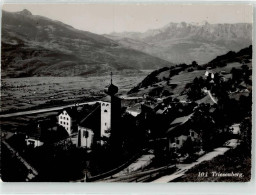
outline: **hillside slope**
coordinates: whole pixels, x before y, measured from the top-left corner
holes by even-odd
[[[170,64],[169,62],[133,49],[126,48],[114,41],[103,36],[85,31],[78,30],[61,22],[52,20],[48,18],[31,14],[27,9],[16,13],[2,11],[2,18],[2,77],[42,76],[72,76],[77,75],[100,74],[110,70],[115,71],[146,69],[153,69],[163,67]]]
[[[187,23],[183,22],[181,23],[170,23],[162,28],[150,30],[143,33],[130,32],[118,33],[114,33],[104,36],[114,40],[126,47],[132,48],[175,63],[190,63],[193,61],[197,61],[200,65],[208,62],[217,56],[226,53],[231,50],[237,51],[252,44],[252,24],[245,23],[229,24],[210,24],[206,22],[201,24]]]
[[[205,75],[206,71],[216,74],[216,73],[225,80],[232,78],[232,72],[236,69],[242,70],[246,67],[250,70],[252,70],[252,45],[237,52],[229,52],[226,54],[217,57],[213,60],[206,64],[201,66],[196,64],[192,65],[181,64],[175,66],[162,68],[154,71],[147,76],[143,81],[139,83],[132,89],[127,93],[131,96],[137,96],[148,95],[154,97],[168,98],[167,97],[177,98],[182,101],[188,101],[188,90],[196,78],[202,77],[206,79]],[[252,78],[251,73],[247,72],[245,76],[250,74],[249,78],[243,79],[239,82],[243,81],[249,83]],[[247,88],[249,87],[251,91],[251,84],[247,84]],[[239,72],[238,77],[243,77]],[[244,84],[243,82],[241,88],[244,88]],[[207,100],[208,99],[202,99],[202,101]]]

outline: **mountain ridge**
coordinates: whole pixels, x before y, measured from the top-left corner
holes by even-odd
[[[171,63],[154,56],[132,49],[127,48],[114,41],[103,36],[86,31],[78,30],[67,24],[47,18],[43,16],[33,15],[27,9],[20,12],[12,12],[2,11],[2,18],[2,78],[10,77],[43,76],[82,76],[94,74],[102,74],[109,71],[137,71],[141,69],[153,69],[171,65]]]
[[[223,54],[231,50],[237,51],[252,44],[252,23],[238,23],[230,24],[226,23],[220,24],[211,24],[207,22],[197,25],[183,22],[181,23],[173,23],[171,22],[160,29],[151,29],[142,33],[134,32],[112,33],[104,36],[116,41],[124,46],[142,51],[149,54],[174,63],[191,63],[192,61],[196,61],[200,64],[204,64],[218,56]],[[150,45],[148,47],[144,44]]]

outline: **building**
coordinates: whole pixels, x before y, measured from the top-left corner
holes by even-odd
[[[118,92],[118,87],[113,84],[112,81],[112,71],[111,74],[111,81],[110,85],[105,88],[105,92],[108,96],[105,98],[109,99],[110,103],[110,109],[109,107],[110,115],[110,128],[106,129],[107,130],[102,129],[101,133],[102,135],[107,134],[111,134],[114,139],[118,139],[118,137],[121,132],[119,128],[120,128],[120,124],[121,114],[121,99],[116,95]],[[101,121],[105,121],[105,115],[101,115]],[[103,103],[104,101],[104,99],[103,98]],[[105,102],[109,102],[107,101],[105,101]],[[102,124],[105,125],[105,124],[106,123]],[[105,113],[105,110],[104,111]]]
[[[102,137],[108,137],[110,136],[111,122],[111,97],[107,96],[108,97],[103,98],[100,103],[100,135]]]
[[[200,135],[195,131],[189,128],[189,121],[191,117],[191,113],[190,115],[177,118],[170,124],[170,128],[167,130],[167,134],[169,141],[169,148],[171,148],[180,149],[188,138],[189,137],[190,137],[192,141],[198,141],[196,140],[200,139]]]
[[[208,69],[205,73],[206,78],[207,77],[210,76],[211,79],[214,79],[214,74],[215,76],[214,72],[213,72],[209,70]]]
[[[78,125],[77,146],[78,147],[82,147],[86,148],[91,149],[94,143],[97,143],[97,141],[100,141],[101,137],[101,103],[96,103],[92,109],[92,111],[81,120]]]
[[[70,135],[76,131],[77,129],[76,123],[78,115],[78,110],[77,112],[76,108],[66,108],[62,110],[60,114],[59,112],[58,119],[58,124],[64,127],[68,133]]]
[[[77,147],[81,147],[89,149],[91,149],[93,144],[94,138],[94,133],[92,129],[83,127],[81,126],[79,126],[78,133],[78,138]]]
[[[34,148],[37,147],[42,146],[44,144],[42,136],[42,130],[40,124],[38,124],[37,127],[36,127],[34,132],[29,134],[30,135],[26,135],[25,141],[27,146],[30,147]]]
[[[47,121],[42,121],[37,124],[33,124],[29,126],[28,127],[29,131],[27,133],[25,140],[27,146],[39,147],[40,146],[47,144],[51,144],[59,142],[61,140],[65,139],[69,137],[69,135],[64,127],[55,123],[51,123],[53,122],[49,120]]]
[[[41,137],[29,137],[25,139],[27,147],[28,146],[29,147],[33,147],[33,148],[41,146],[45,143],[41,141],[40,138]]]
[[[127,108],[126,112],[130,114],[135,117],[141,113],[141,105],[142,104],[138,103],[133,106]]]
[[[84,147],[91,148],[95,142],[96,143],[104,144],[105,138],[109,138],[112,133],[114,137],[117,136],[120,131],[119,127],[119,123],[121,115],[121,99],[115,95],[118,91],[118,87],[112,83],[112,72],[111,75],[111,81],[110,85],[105,88],[105,93],[109,96],[107,96],[100,101],[96,103],[91,112],[86,116],[82,119],[78,125],[78,147]]]

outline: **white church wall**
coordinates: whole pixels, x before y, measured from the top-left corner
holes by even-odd
[[[78,140],[79,138],[81,139],[80,142],[81,143],[80,147],[92,148],[90,147],[92,147],[94,134],[92,130],[88,128],[86,128],[79,126],[78,128],[78,132],[80,135],[80,136],[78,135]],[[78,142],[79,144],[79,139]]]
[[[111,125],[111,103],[107,102],[101,102],[101,137],[105,136],[108,137],[110,136],[110,133],[107,131],[110,129]]]

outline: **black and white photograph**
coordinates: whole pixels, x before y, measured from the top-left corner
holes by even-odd
[[[6,182],[77,182],[122,183],[217,182],[250,182],[252,177],[252,56],[253,6],[245,3],[235,4],[196,4],[146,3],[142,4],[130,3],[58,3],[29,3],[4,3],[1,8],[1,86],[0,109],[1,149],[1,181]]]

